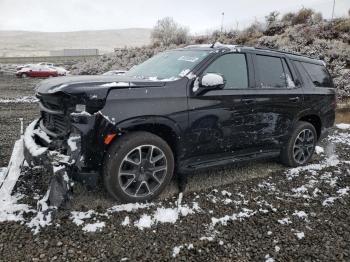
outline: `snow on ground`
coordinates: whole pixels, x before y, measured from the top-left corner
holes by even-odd
[[[202,236],[198,237],[198,241],[216,242],[221,246],[226,244],[220,238],[220,232],[226,226],[232,226],[232,223],[244,223],[253,217],[257,219],[261,215],[271,212],[278,214],[278,219],[274,220],[275,225],[287,228],[297,226],[298,230],[290,229],[299,241],[307,237],[307,229],[298,226],[301,223],[312,225],[314,213],[301,207],[291,210],[283,209],[278,205],[274,206],[264,199],[266,195],[272,194],[276,199],[291,201],[316,200],[325,208],[330,208],[343,198],[349,197],[350,185],[339,187],[338,184],[343,174],[339,170],[340,165],[348,162],[342,160],[341,155],[336,155],[332,150],[330,154],[325,150],[319,155],[320,161],[305,166],[288,169],[283,173],[288,179],[271,181],[270,177],[265,178],[248,190],[261,194],[253,199],[244,191],[235,191],[232,187],[228,190],[220,190],[214,189],[202,195],[194,195],[192,200],[185,198],[181,193],[175,198],[163,202],[157,201],[149,203],[133,203],[116,205],[97,211],[92,209],[84,212],[76,210],[71,211],[70,216],[71,223],[87,233],[98,233],[107,230],[111,222],[111,217],[117,218],[117,224],[130,230],[134,229],[144,231],[151,230],[156,232],[157,227],[163,226],[176,228],[184,220],[194,220],[202,214],[210,215],[207,224],[202,225],[205,229]],[[50,208],[45,203],[48,193],[39,201],[40,211],[35,211],[33,207],[18,203],[23,196],[7,194],[6,198],[1,199],[0,212],[0,222],[11,221],[21,221],[30,228],[34,234],[38,234],[43,227],[57,225],[51,215]],[[194,248],[193,244],[178,243],[168,251],[175,257],[186,248],[190,249]],[[337,131],[328,139],[332,141],[341,137],[343,133]],[[280,186],[284,183],[290,183],[289,191],[281,191]],[[268,230],[266,234],[273,237],[276,231]],[[198,201],[206,201],[205,208],[199,206]],[[24,219],[24,213],[33,213],[32,217]],[[333,189],[332,193],[324,192],[324,184],[328,189]],[[0,181],[3,176],[5,168],[0,168]],[[274,245],[275,252],[279,252],[280,246]],[[267,255],[266,260],[274,261],[271,255]],[[220,207],[224,207],[222,212]],[[185,218],[190,215],[189,219]]]
[[[5,176],[7,169],[6,167],[0,167],[0,185],[2,183],[5,178]]]
[[[316,154],[319,155],[323,153],[324,153],[324,151],[323,147],[317,146],[316,145],[315,150]]]
[[[21,174],[21,166],[24,161],[23,150],[23,139],[21,138],[15,142],[14,148],[11,157],[8,168],[1,168],[0,173],[0,222],[9,221],[23,221],[23,214],[30,211],[30,206],[23,204],[18,204],[18,201],[23,197],[17,194],[13,195],[13,189],[18,179]]]
[[[85,219],[91,218],[91,217],[95,212],[94,210],[90,210],[86,212],[71,211],[71,218],[73,222],[74,223],[78,226],[81,226],[84,222]]]
[[[335,126],[339,129],[345,130],[350,129],[350,124],[340,123],[341,124],[338,124]]]
[[[11,103],[37,103],[38,101],[38,99],[34,96],[22,96],[24,97],[16,98],[4,98],[0,99],[0,104],[2,103],[6,104]]]
[[[95,222],[97,223],[87,224],[82,228],[83,231],[88,232],[94,232],[102,230],[103,227],[105,227],[105,222]]]

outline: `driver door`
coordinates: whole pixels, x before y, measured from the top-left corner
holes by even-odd
[[[189,140],[191,144],[188,148],[187,158],[196,158],[196,161],[202,161],[229,156],[248,153],[254,150],[254,139],[248,131],[254,124],[254,101],[246,97],[247,89],[254,83],[249,81],[254,79],[249,70],[251,66],[250,54],[240,53],[229,53],[220,56],[216,59],[206,68],[202,74],[211,73],[215,73],[223,75],[226,81],[224,88],[219,90],[210,90],[202,94],[196,95],[192,94],[189,98]]]

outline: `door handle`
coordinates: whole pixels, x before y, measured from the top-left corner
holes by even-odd
[[[242,102],[246,104],[250,104],[255,102],[255,99],[241,99],[241,103]]]
[[[292,97],[294,98],[289,98],[289,102],[290,101],[294,103],[301,101],[300,100],[300,98],[298,97]]]

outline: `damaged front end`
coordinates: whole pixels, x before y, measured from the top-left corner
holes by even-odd
[[[24,135],[24,157],[29,166],[43,166],[50,175],[50,184],[46,196],[47,205],[51,207],[59,207],[66,204],[70,200],[72,191],[73,181],[78,181],[86,184],[90,187],[96,186],[100,171],[106,146],[103,142],[105,137],[112,133],[116,133],[114,125],[98,111],[103,105],[103,101],[96,99],[98,96],[92,98],[86,94],[69,94],[61,92],[52,94],[37,94],[39,102],[41,117],[30,124],[27,128]]]

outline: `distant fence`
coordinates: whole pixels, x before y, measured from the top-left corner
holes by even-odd
[[[72,64],[76,62],[89,60],[90,59],[99,57],[102,55],[92,55],[88,56],[50,56],[22,57],[0,57],[0,63],[7,64],[23,64],[30,63],[49,62],[58,64],[62,63],[63,64]]]

